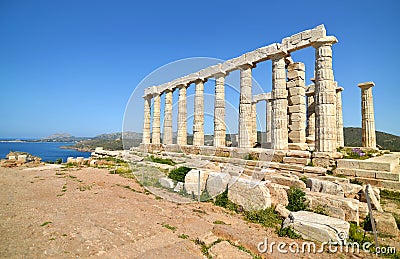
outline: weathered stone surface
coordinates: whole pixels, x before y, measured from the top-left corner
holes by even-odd
[[[282,227],[291,227],[297,232],[302,235],[303,238],[317,241],[322,242],[327,242],[331,240],[337,241],[341,241],[338,235],[343,235],[343,234],[347,237],[349,233],[350,224],[343,220],[335,218],[306,211],[299,211],[297,212],[291,212],[284,222]]]
[[[369,184],[367,184],[364,191],[366,195],[368,195],[370,199],[372,207],[379,211],[379,212],[383,212],[383,208],[382,210],[380,203],[374,193],[372,186]]]
[[[359,193],[360,197],[360,201],[363,202],[367,202],[366,199],[365,193],[366,189],[366,185],[364,185],[361,187],[361,191]],[[377,200],[380,201],[380,189],[376,187],[372,187],[373,192]]]
[[[357,85],[361,88],[362,110],[362,143],[363,147],[367,147],[376,148],[376,136],[375,129],[374,110],[372,92],[372,88],[375,84],[372,82],[364,82]]]
[[[243,207],[244,209],[249,211],[254,210],[259,210],[267,208],[271,206],[271,196],[269,191],[266,186],[266,182],[253,181],[240,178],[229,187],[228,194],[228,198],[233,202]]]
[[[231,178],[230,174],[226,173],[221,173],[211,172],[208,177],[206,187],[206,189],[211,196],[213,197],[225,191],[228,185]]]
[[[211,232],[208,232],[203,235],[199,237],[199,240],[205,244],[206,246],[210,246],[211,245],[218,240],[218,237],[216,236]]]
[[[289,202],[288,203],[287,190],[289,187],[281,185],[275,183],[271,183],[267,182],[265,186],[267,187],[270,193],[271,197],[271,204],[276,206],[279,204],[285,206],[287,206]]]
[[[306,184],[302,181],[297,178],[293,177],[285,176],[281,174],[271,174],[265,176],[265,180],[268,180],[274,183],[291,187],[291,186],[296,187],[303,189],[306,189]]]
[[[166,188],[170,188],[170,189],[175,187],[175,185],[172,179],[171,179],[167,177],[163,177],[159,179],[159,183],[162,184],[160,185]]]
[[[174,190],[174,192],[179,192],[184,189],[184,183],[182,182],[178,182],[175,187]]]
[[[209,254],[210,254],[212,258],[221,259],[235,258],[240,259],[249,259],[253,258],[251,255],[233,246],[228,242],[226,241],[222,241],[212,246],[209,250]]]
[[[277,204],[275,207],[275,211],[283,218],[287,218],[289,216],[290,212],[285,206],[281,204]]]
[[[342,197],[344,197],[344,191],[341,185],[338,184],[333,182],[318,179],[314,178],[308,178],[307,183],[307,188],[310,188],[311,191],[325,193]]]
[[[314,158],[313,157],[312,162],[315,166],[327,168],[328,167],[332,164],[332,160],[328,158]]]
[[[290,164],[305,165],[309,164],[311,161],[311,159],[307,158],[288,157],[284,157],[286,158],[283,158],[283,162],[286,163]]]
[[[343,198],[338,196],[322,193],[316,192],[306,191],[306,198],[310,203],[310,207],[314,208],[315,207],[314,203],[317,202],[316,205],[320,204],[328,206],[337,207],[343,210],[345,214],[345,220],[351,222],[356,222],[358,225],[359,219],[358,206],[360,202],[358,200],[347,198]]]
[[[399,231],[397,227],[396,222],[392,214],[391,214],[387,212],[373,212],[373,216],[375,220],[378,234],[379,233],[381,233],[394,236],[398,236]]]
[[[327,169],[322,167],[309,166],[305,166],[303,169],[303,172],[306,173],[312,173],[322,175],[326,173]]]
[[[293,150],[289,150],[287,153],[287,156],[290,157],[306,158],[310,158],[311,157],[311,153],[308,151]]]
[[[202,193],[205,189],[206,184],[209,173],[208,171],[192,169],[192,170],[187,173],[185,177],[185,182],[184,184],[186,192],[190,194],[193,193],[196,195],[198,194],[198,190],[199,170],[200,172],[200,193]]]
[[[363,187],[360,185],[348,183],[340,182],[336,182],[343,188],[344,194],[344,196],[347,198],[359,199],[359,193],[362,189]]]

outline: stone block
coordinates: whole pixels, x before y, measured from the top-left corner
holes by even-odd
[[[184,188],[184,183],[182,182],[178,182],[175,187],[174,190],[174,192],[181,192]]]
[[[272,183],[276,183],[281,185],[297,187],[304,190],[306,189],[306,184],[302,181],[298,179],[295,178],[282,175],[274,175],[270,174],[272,175],[267,175],[266,174],[265,179],[271,181]]]
[[[360,162],[360,169],[368,170],[385,171],[390,172],[394,169],[394,165],[391,163],[371,162],[364,160]]]
[[[305,143],[288,143],[288,148],[293,151],[304,151],[309,150],[309,145]],[[295,140],[300,141],[302,138],[302,134],[299,134],[300,137],[297,139],[293,138],[292,140]]]
[[[289,188],[286,186],[284,186],[274,183],[267,182],[265,185],[268,189],[270,193],[271,199],[271,204],[277,206],[275,205],[281,204],[279,205],[287,206],[289,202],[288,203],[287,191],[285,191]]]
[[[327,169],[322,167],[309,166],[305,166],[303,169],[303,172],[306,173],[311,173],[320,175],[324,175],[326,173]]]
[[[291,96],[297,96],[297,95],[301,96],[305,96],[305,92],[306,92],[304,87],[291,87],[289,88],[288,89],[288,94]]]
[[[352,159],[341,159],[337,160],[337,166],[338,168],[355,169],[360,169],[360,160]]]
[[[283,158],[283,160],[284,163],[293,164],[303,165],[304,166],[310,163],[311,161],[311,159],[309,158],[302,158],[290,157],[287,157]]]
[[[341,242],[341,240],[337,233],[343,233],[347,237],[349,233],[350,224],[343,220],[335,218],[306,211],[300,211],[296,212],[291,212],[289,216],[285,220],[282,227],[291,227],[305,239],[318,241],[319,242],[328,242],[332,240],[336,241]]]
[[[376,171],[375,176],[375,178],[380,179],[396,181],[400,181],[400,174],[398,173],[393,173],[380,171]]]
[[[266,182],[253,181],[245,179],[239,178],[229,187],[228,194],[228,199],[234,203],[239,205],[243,207],[246,211],[257,210],[261,210],[267,208],[271,206],[271,196],[269,191],[267,187],[265,186]]]
[[[334,195],[341,197],[344,197],[344,191],[341,185],[340,184],[329,181],[322,180],[314,178],[308,178],[307,183],[307,188],[310,188],[310,191],[315,192],[319,192]]]
[[[281,204],[277,204],[275,207],[275,211],[283,218],[287,218],[289,216],[290,212],[285,206]]]
[[[196,196],[198,193],[199,172],[200,171],[200,193],[202,193],[205,189],[206,184],[209,173],[208,171],[192,169],[192,170],[187,173],[185,177],[185,181],[184,185],[185,189],[188,194],[194,193]]]
[[[225,191],[231,179],[231,175],[227,173],[221,173],[211,172],[208,177],[207,181],[206,188],[209,194],[213,197],[214,197],[221,193]]]
[[[163,177],[159,179],[159,182],[163,187],[171,189],[175,187],[175,184],[173,180],[167,177]]]
[[[376,224],[376,228],[378,233],[384,234],[397,237],[399,232],[396,222],[392,214],[391,214],[387,212],[373,212],[373,214]]]
[[[290,96],[288,99],[288,104],[291,105],[305,105],[306,103],[306,101],[305,96],[297,95],[293,96]]]
[[[337,167],[334,171],[334,175],[340,175],[351,176],[355,176],[356,174],[356,170],[354,169],[338,168]]]
[[[304,113],[305,115],[306,111],[306,106],[304,105],[291,105],[293,106],[288,106],[288,112],[291,113]]]

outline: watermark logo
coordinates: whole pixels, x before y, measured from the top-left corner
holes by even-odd
[[[271,242],[266,238],[262,241],[257,244],[257,248],[260,253],[267,253],[271,254],[276,252],[284,254],[292,253],[293,254],[314,254],[327,252],[330,253],[346,252],[347,253],[359,253],[362,251],[370,254],[373,244],[369,242],[365,242],[362,244],[355,242],[349,242],[347,239],[347,234],[341,231],[338,235],[338,240],[332,240],[318,244],[312,241],[306,241],[300,242],[294,241],[289,243],[283,242],[277,242],[273,241]],[[396,247],[376,247],[374,253],[379,254],[396,254]]]

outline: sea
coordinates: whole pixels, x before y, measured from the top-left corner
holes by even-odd
[[[36,156],[41,157],[43,162],[51,161],[53,162],[60,158],[64,161],[65,163],[68,157],[83,157],[87,158],[90,157],[91,152],[83,152],[71,149],[64,149],[59,147],[64,146],[71,146],[75,143],[67,142],[0,142],[0,159],[5,159],[7,154],[11,151],[17,151],[26,152],[32,155]]]

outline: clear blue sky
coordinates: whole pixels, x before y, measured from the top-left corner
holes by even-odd
[[[282,38],[323,23],[329,35],[335,35],[340,42],[333,47],[335,79],[346,89],[343,93],[344,126],[361,126],[359,81],[375,81],[374,93],[376,129],[400,135],[399,97],[400,91],[398,66],[400,34],[400,1],[377,1],[164,1],[38,0],[33,1],[1,0],[0,6],[0,137],[43,137],[56,132],[68,132],[76,136],[92,136],[103,133],[121,131],[125,107],[132,92],[142,79],[160,66],[179,59],[198,56],[219,58],[225,60],[274,42],[280,42]],[[313,66],[313,49],[308,49],[292,55],[295,60],[305,62],[308,68]],[[253,71],[257,81],[268,88],[271,84],[268,76],[263,76],[264,70],[270,72],[270,67],[261,65]],[[312,75],[310,68],[307,72],[307,82]]]

